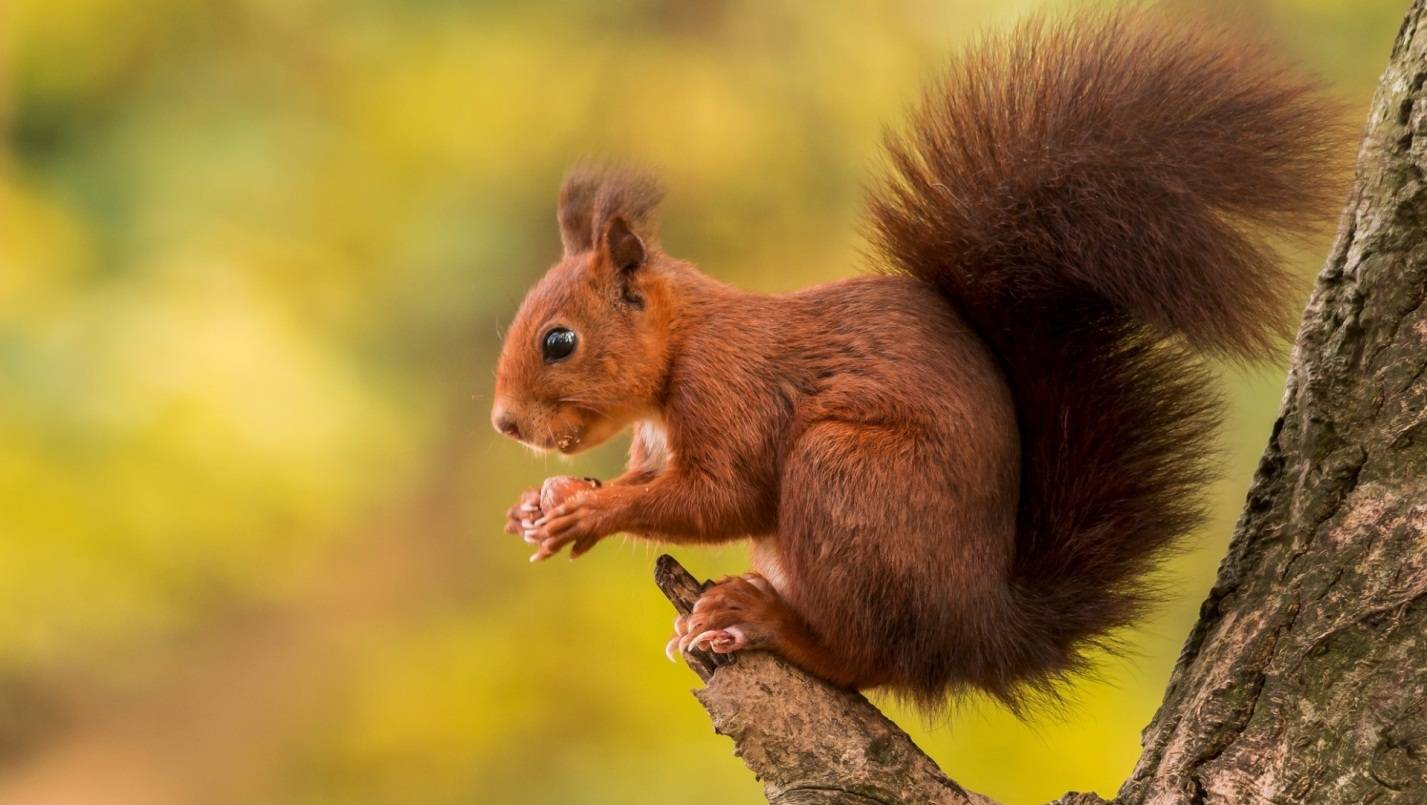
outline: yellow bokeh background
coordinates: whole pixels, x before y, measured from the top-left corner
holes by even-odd
[[[672,613],[648,579],[656,547],[612,539],[576,563],[527,564],[527,546],[499,530],[516,493],[552,473],[613,475],[622,459],[618,443],[568,463],[532,455],[491,432],[486,420],[498,337],[527,286],[558,253],[552,202],[563,169],[585,155],[658,166],[670,187],[662,239],[668,250],[745,287],[775,292],[848,275],[860,269],[859,204],[880,136],[956,44],[1046,3],[996,0],[797,2],[630,0],[618,3],[274,0],[8,0],[0,11],[0,802],[427,803],[728,803],[761,801],[760,788],[688,693],[696,678],[661,656]],[[968,702],[933,722],[888,702],[888,709],[959,782],[1009,803],[1041,802],[1072,789],[1112,794],[1131,768],[1178,651],[1211,581],[1278,403],[1284,366],[1222,371],[1233,408],[1212,522],[1166,573],[1169,600],[1061,711],[1019,721],[990,703]],[[1185,4],[1273,40],[1329,83],[1360,121],[1406,5],[1406,0],[1228,0]],[[742,548],[674,552],[704,577],[743,569]],[[1294,253],[1306,285],[1327,247],[1327,239]]]

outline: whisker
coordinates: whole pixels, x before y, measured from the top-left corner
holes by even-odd
[[[568,404],[591,412],[604,417],[608,417],[608,411],[603,407],[596,403],[576,398],[560,398],[555,401],[561,404]]]

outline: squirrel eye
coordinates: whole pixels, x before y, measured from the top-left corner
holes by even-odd
[[[543,356],[546,363],[553,363],[564,359],[573,353],[578,342],[578,338],[575,332],[562,326],[550,330],[544,337],[542,344]]]

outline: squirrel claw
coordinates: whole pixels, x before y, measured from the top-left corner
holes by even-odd
[[[693,640],[696,635],[690,631],[678,637],[678,649],[681,654],[690,650],[695,647],[693,644]]]
[[[732,653],[747,646],[747,636],[742,629],[736,625],[727,627],[711,640],[710,649],[717,653]]]
[[[734,652],[747,646],[747,637],[744,631],[737,626],[730,626],[720,629],[709,629],[692,636],[686,635],[672,639],[666,647],[666,654],[677,641],[683,651],[697,649],[725,654]]]
[[[677,662],[678,652],[684,648],[680,640],[688,634],[687,616],[681,614],[675,617],[673,623],[674,634],[667,642],[665,648],[665,655],[672,662]]]
[[[748,635],[743,634],[743,629],[736,627],[723,628],[723,634],[713,639],[712,649],[720,654],[730,654],[748,645]]]
[[[704,642],[710,639],[715,634],[715,630],[706,630],[694,635],[689,642],[688,648],[693,649],[700,649],[704,648]]]

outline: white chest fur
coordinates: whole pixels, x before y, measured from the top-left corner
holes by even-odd
[[[651,471],[659,471],[665,468],[672,458],[672,452],[669,445],[667,432],[662,421],[650,419],[639,422],[634,429],[635,438],[639,444],[642,468]]]

